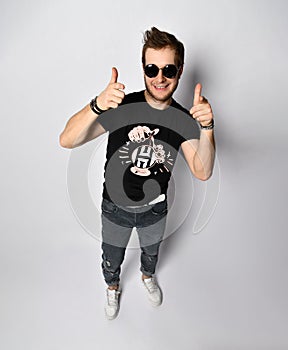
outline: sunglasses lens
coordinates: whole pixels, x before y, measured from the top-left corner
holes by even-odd
[[[166,78],[171,79],[176,77],[178,70],[176,66],[172,64],[168,64],[163,68],[162,69],[163,74]],[[159,72],[159,68],[154,64],[150,64],[146,66],[145,66],[144,70],[146,75],[150,78],[155,78],[158,74]]]
[[[159,69],[156,65],[152,64],[150,64],[144,67],[146,68],[144,69],[145,73],[149,78],[153,78],[157,76],[159,71]]]
[[[163,69],[163,75],[167,78],[175,78],[175,77],[177,74],[178,70],[176,66],[171,64],[172,65],[166,65]]]

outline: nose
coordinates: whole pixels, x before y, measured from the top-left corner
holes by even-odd
[[[159,69],[159,71],[157,77],[156,76],[157,81],[162,82],[165,80],[165,75],[164,77],[162,69]]]

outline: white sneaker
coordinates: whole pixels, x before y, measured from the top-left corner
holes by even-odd
[[[110,320],[112,320],[116,318],[118,314],[119,310],[119,302],[121,291],[119,286],[118,290],[110,290],[108,287],[106,291],[107,295],[107,298],[105,306],[105,311],[106,317]]]
[[[143,280],[142,281],[146,291],[147,291],[147,295],[149,300],[153,307],[154,306],[160,306],[162,302],[162,294],[161,290],[158,285],[156,281],[155,277],[150,277],[152,278],[147,278]]]

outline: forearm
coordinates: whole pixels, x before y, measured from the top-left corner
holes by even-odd
[[[193,167],[196,177],[202,180],[206,180],[212,175],[215,157],[215,145],[214,134],[213,130],[201,130],[200,138],[197,150],[195,153],[193,160]]]
[[[89,104],[88,105],[71,117],[68,121],[63,131],[60,135],[60,145],[65,148],[74,148],[83,144],[93,138],[91,134],[91,128],[92,124],[97,120],[98,115],[92,111]]]

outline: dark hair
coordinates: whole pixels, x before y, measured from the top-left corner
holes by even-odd
[[[175,63],[178,68],[184,64],[184,45],[173,35],[169,33],[162,31],[158,30],[156,27],[152,27],[151,30],[145,31],[143,38],[144,45],[142,51],[142,62],[145,67],[145,53],[148,48],[156,49],[161,49],[167,47],[169,47],[175,51]]]

